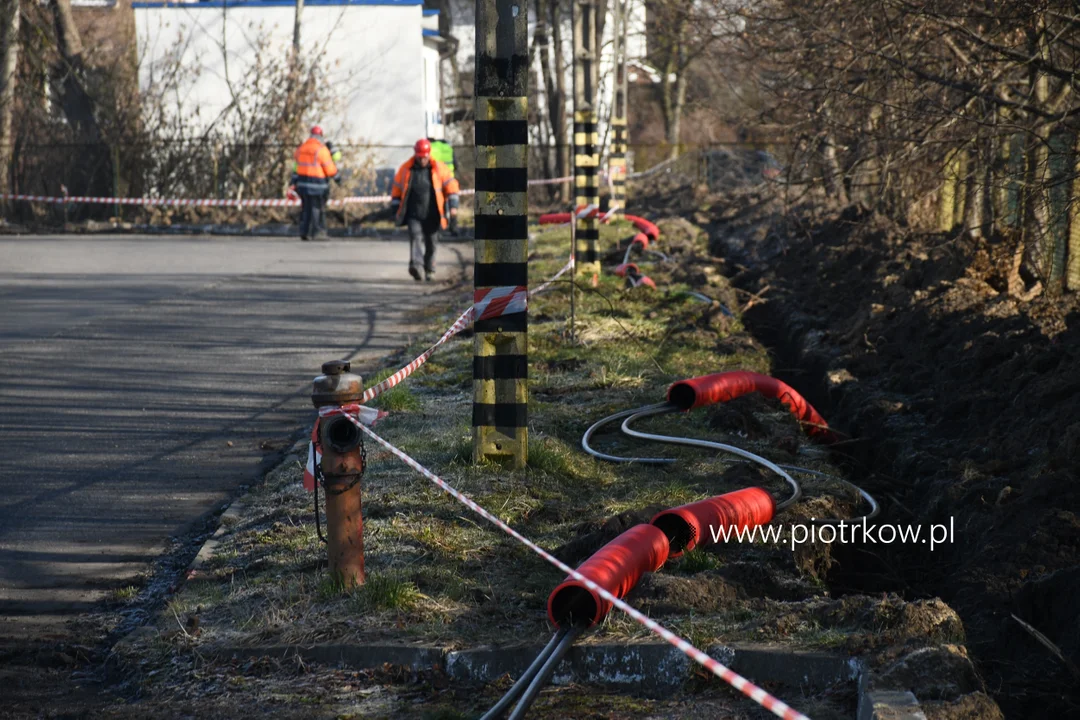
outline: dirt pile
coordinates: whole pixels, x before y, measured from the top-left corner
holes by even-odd
[[[1080,488],[1080,306],[1075,297],[1039,297],[1025,304],[1006,293],[1008,261],[1004,246],[915,233],[862,208],[831,211],[819,204],[804,204],[787,213],[778,199],[751,191],[732,198],[713,218],[713,251],[739,269],[734,280],[749,292],[765,292],[766,302],[750,310],[746,324],[775,348],[784,368],[799,368],[786,377],[852,439],[840,448],[850,467],[884,503],[883,523],[952,524],[953,537],[931,553],[921,543],[837,547],[839,569],[830,576],[834,584],[859,592],[902,588],[909,597],[938,594],[962,615],[973,658],[1008,716],[1034,701],[1048,713],[1079,713],[1080,615]],[[1030,624],[1060,648],[1067,661],[1058,658],[1015,618]]]

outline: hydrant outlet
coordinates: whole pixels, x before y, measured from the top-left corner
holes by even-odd
[[[352,420],[342,417],[329,418],[326,429],[326,436],[328,444],[332,449],[340,453],[346,453],[356,449],[361,444],[361,432]]]

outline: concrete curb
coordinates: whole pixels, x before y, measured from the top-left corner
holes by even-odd
[[[326,644],[322,645],[222,646],[201,648],[202,653],[221,658],[298,657],[307,662],[341,665],[354,669],[377,669],[388,663],[418,670],[439,670],[458,682],[490,683],[504,676],[519,677],[542,649],[542,645],[530,645],[452,650],[435,646]],[[651,696],[663,695],[679,689],[693,678],[694,663],[681,652],[667,643],[607,644],[576,645],[558,666],[552,678],[553,685],[586,684]],[[755,683],[777,684],[807,692],[822,691],[836,684],[858,682],[859,676],[851,659],[826,653],[794,651],[774,646],[735,645],[714,647],[709,653],[715,657],[723,657],[730,668],[753,679]]]
[[[927,720],[914,694],[909,691],[873,689],[873,674],[861,659],[826,652],[797,650],[775,645],[736,644],[711,646],[708,654],[758,685],[779,685],[789,691],[783,694],[797,707],[799,699],[791,691],[806,695],[822,692],[838,685],[854,684],[858,697],[858,710],[853,720]],[[506,675],[517,680],[542,649],[542,645],[531,645],[451,650],[435,646],[326,644],[322,645],[221,646],[204,648],[202,653],[220,658],[249,660],[264,657],[298,657],[305,662],[342,666],[359,670],[382,668],[387,663],[417,670],[441,671],[454,681],[470,683],[491,683]],[[660,697],[679,690],[693,679],[694,662],[668,643],[582,644],[573,648],[556,669],[550,682],[554,685],[584,684],[649,697]]]

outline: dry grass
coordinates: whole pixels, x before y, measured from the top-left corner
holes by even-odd
[[[580,450],[581,433],[596,419],[619,410],[661,400],[672,380],[735,368],[768,371],[768,356],[752,343],[732,343],[743,351],[723,351],[732,336],[745,337],[738,319],[728,319],[686,296],[677,265],[649,273],[672,292],[624,290],[619,279],[605,274],[598,287],[579,289],[574,343],[570,341],[568,283],[533,300],[530,311],[530,422],[529,467],[518,472],[471,462],[472,341],[458,338],[442,348],[419,372],[377,402],[390,413],[375,430],[541,546],[554,550],[596,531],[606,519],[618,513],[681,504],[735,488],[720,477],[727,464],[701,451],[643,444],[609,431],[593,441],[610,452],[659,454],[681,459],[673,468],[600,462]],[[537,556],[510,540],[389,454],[368,441],[369,468],[363,483],[367,584],[347,591],[327,577],[324,548],[315,531],[312,496],[301,487],[303,445],[245,499],[246,513],[226,535],[205,576],[184,587],[157,622],[162,633],[155,645],[162,653],[218,644],[247,645],[407,641],[456,648],[492,643],[545,641],[550,635],[545,601],[562,576]],[[732,603],[694,606],[675,596],[631,595],[630,600],[700,646],[755,639],[835,645],[833,635],[809,622],[768,625],[768,619],[808,613],[810,604],[769,600],[748,583],[749,595]],[[810,597],[820,596],[812,578],[804,576],[784,548],[742,546],[733,554],[692,553],[667,565],[662,574],[713,583],[738,560]],[[706,412],[655,419],[650,428],[731,442],[782,461],[791,457],[769,446],[771,432],[791,432],[790,416],[766,411],[760,421],[769,431],[755,439],[726,436],[709,426]],[[431,315],[431,331],[366,381],[372,384],[412,358],[443,331],[468,301],[468,290],[462,287],[449,307]],[[563,264],[570,243],[565,231],[538,235],[530,275],[545,278]],[[653,639],[645,629],[616,611],[580,642],[641,641]],[[605,227],[601,244],[611,247],[631,234],[626,227]],[[199,636],[186,637],[177,627],[198,614]],[[707,290],[721,297],[728,291],[719,279]],[[686,256],[702,248],[686,247]]]

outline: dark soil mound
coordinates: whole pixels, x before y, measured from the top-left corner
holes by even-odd
[[[1005,293],[1006,247],[908,231],[869,211],[853,208],[838,213],[781,217],[775,204],[748,196],[734,198],[713,226],[714,252],[744,267],[734,280],[751,293],[770,285],[765,303],[752,308],[745,319],[753,332],[775,348],[783,367],[801,369],[785,377],[853,440],[842,445],[854,478],[861,475],[869,489],[885,502],[881,523],[952,526],[953,538],[930,553],[925,543],[836,547],[838,572],[830,582],[857,591],[904,590],[910,598],[938,594],[960,613],[975,661],[1008,716],[1020,716],[1031,702],[1049,714],[1080,714],[1080,572],[1080,314],[1076,297],[1040,297],[1025,303]],[[1018,622],[1017,617],[1040,631],[1066,655],[1063,662]]]

